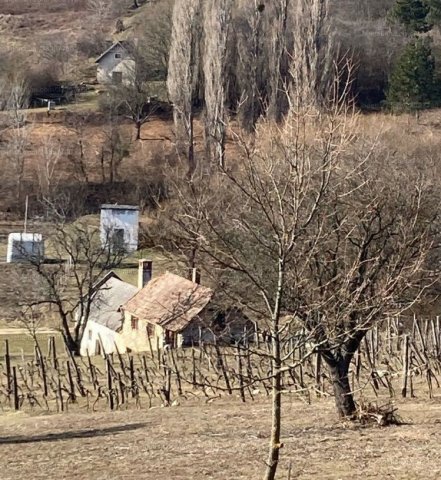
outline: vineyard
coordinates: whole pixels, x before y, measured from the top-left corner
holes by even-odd
[[[200,399],[207,402],[226,396],[234,396],[246,403],[260,396],[268,396],[271,391],[270,345],[259,338],[253,343],[228,348],[209,344],[180,349],[153,350],[140,354],[115,354],[98,357],[77,358],[69,354],[52,335],[44,347],[36,340],[33,356],[12,356],[13,341],[4,339],[1,364],[0,404],[3,411],[13,410],[63,412],[78,408],[95,411],[178,405],[190,399]],[[369,332],[360,351],[355,356],[350,373],[351,388],[359,399],[377,397],[433,397],[439,391],[441,368],[441,343],[440,320],[411,320],[408,324],[397,319],[389,319]],[[309,404],[313,398],[332,396],[332,386],[320,353],[309,352],[306,344],[300,343],[298,335],[285,342],[285,357],[289,360],[283,374],[283,391],[301,398]]]

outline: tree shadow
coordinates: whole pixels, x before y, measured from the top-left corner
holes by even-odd
[[[5,444],[24,444],[40,442],[50,442],[74,439],[99,437],[117,434],[142,428],[146,426],[146,423],[135,423],[133,424],[123,425],[105,428],[62,432],[58,433],[49,433],[41,435],[31,436],[13,436],[0,438],[0,445]]]

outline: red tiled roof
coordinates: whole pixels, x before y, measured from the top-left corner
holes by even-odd
[[[140,319],[153,324],[157,324],[169,330],[176,332],[182,331],[206,306],[212,298],[213,292],[211,289],[202,286],[180,276],[168,272],[157,278],[152,280],[123,306],[124,310]]]

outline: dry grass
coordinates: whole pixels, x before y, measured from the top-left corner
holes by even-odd
[[[264,466],[269,428],[269,403],[266,399],[246,404],[226,399],[212,404],[187,404],[175,407],[150,410],[87,414],[73,414],[33,417],[22,414],[11,414],[0,417],[0,468],[2,480],[15,480],[19,478],[45,479],[132,479],[155,480],[159,478],[170,479],[260,479]],[[283,430],[283,448],[279,479],[288,479],[288,468],[291,463],[291,478],[304,479],[436,479],[441,477],[441,459],[439,455],[441,432],[437,423],[441,408],[437,403],[409,401],[400,405],[400,413],[412,423],[397,427],[379,428],[363,428],[336,422],[331,399],[318,401],[311,406],[286,397]]]

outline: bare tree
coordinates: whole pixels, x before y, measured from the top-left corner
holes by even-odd
[[[269,75],[268,82],[269,89],[268,96],[268,115],[275,120],[280,120],[284,105],[281,104],[285,97],[284,93],[286,88],[285,84],[289,77],[288,71],[288,20],[290,12],[291,0],[278,0],[274,6],[275,11],[272,20],[268,60],[270,66],[268,71]]]
[[[194,129],[193,125],[194,115],[194,97],[197,84],[199,67],[199,56],[198,47],[199,43],[201,7],[200,0],[176,0],[173,13],[172,36],[169,61],[169,68],[167,82],[169,97],[173,105],[173,109],[178,151],[187,160],[190,174],[194,172],[196,165],[194,154]]]
[[[67,148],[66,156],[73,168],[75,174],[82,183],[89,184],[89,179],[87,151],[87,141],[86,143],[89,116],[87,114],[70,115],[66,126],[71,130],[74,135],[74,139]]]
[[[53,190],[57,188],[59,180],[58,171],[58,165],[63,156],[64,152],[63,147],[59,138],[55,138],[52,134],[46,137],[40,149],[37,161],[37,174],[39,183],[40,195],[42,199],[52,199]]]
[[[293,10],[293,50],[291,66],[291,75],[296,91],[294,98],[303,103],[320,107],[326,97],[332,81],[333,65],[332,51],[333,45],[329,20],[329,0],[298,0]]]
[[[168,72],[172,25],[172,16],[174,0],[166,0],[149,5],[145,10],[138,13],[139,23],[135,28],[135,34],[138,41],[138,45],[143,47],[142,52],[143,61],[147,66],[148,75],[150,80],[166,80]]]
[[[72,50],[70,42],[66,39],[57,35],[47,35],[40,40],[38,47],[38,52],[41,58],[52,65],[58,66],[61,74],[64,75],[66,72],[66,65],[69,61],[72,55]]]
[[[209,0],[205,4],[204,19],[205,48],[203,62],[204,67],[206,140],[211,159],[217,165],[224,166],[225,149],[225,134],[227,118],[225,110],[226,92],[226,69],[228,38],[231,20],[232,0]]]
[[[29,97],[27,86],[25,81],[20,78],[16,78],[12,84],[8,85],[6,106],[8,126],[5,156],[8,159],[9,167],[13,173],[15,181],[15,195],[17,200],[21,198],[25,169],[25,153],[30,141],[30,132],[31,126],[27,124],[27,112]]]
[[[235,165],[210,178],[193,179],[187,186],[176,188],[172,222],[189,245],[197,247],[198,261],[213,284],[268,332],[271,340],[272,386],[272,431],[265,480],[275,479],[281,445],[282,373],[294,367],[282,348],[289,334],[307,338],[310,353],[318,352],[328,365],[333,386],[338,415],[352,419],[356,408],[348,377],[351,361],[367,331],[387,315],[399,313],[420,300],[439,274],[436,267],[429,272],[426,267],[439,238],[438,214],[433,207],[433,184],[404,161],[389,161],[387,173],[383,170],[384,152],[375,155],[378,145],[359,137],[356,113],[340,102],[329,104],[325,114],[312,105],[298,109],[299,101],[295,103],[282,126],[277,126],[268,121],[262,121],[251,141],[245,137],[236,139],[242,155],[235,154]]]
[[[40,256],[34,256],[26,258],[32,269],[37,275],[40,294],[31,302],[26,302],[25,307],[32,308],[51,304],[55,309],[66,344],[70,351],[79,355],[80,346],[90,313],[93,300],[96,294],[101,288],[99,281],[107,271],[120,263],[124,254],[123,250],[113,248],[110,235],[103,243],[99,230],[80,222],[72,224],[65,224],[62,218],[55,224],[54,232],[47,241],[51,246],[54,261],[49,264]]]
[[[106,177],[111,184],[118,178],[120,167],[124,159],[130,155],[130,140],[120,127],[114,121],[110,121],[104,131],[104,140],[101,149],[100,159],[102,178],[103,183],[106,183]],[[106,169],[108,173],[106,176]]]
[[[158,107],[158,103],[149,86],[148,82],[139,79],[135,79],[125,84],[121,84],[112,88],[110,93],[111,97],[111,102],[115,104],[117,110],[133,122],[136,130],[135,140],[140,140],[142,126],[151,119]]]
[[[106,21],[107,20],[120,12],[121,6],[121,2],[113,0],[87,0],[87,6],[93,17],[93,21],[95,28],[102,28]]]

